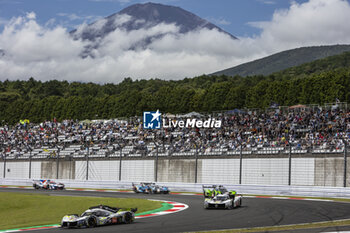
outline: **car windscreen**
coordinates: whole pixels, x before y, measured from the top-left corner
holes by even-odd
[[[90,216],[92,215],[92,212],[88,211],[89,212],[84,212],[81,216],[81,217]]]
[[[223,201],[227,200],[227,197],[225,196],[217,196],[216,195],[215,200],[219,201]]]
[[[220,187],[219,190],[223,195],[225,193],[228,192],[226,188],[222,187]]]
[[[96,210],[92,211],[88,211],[84,212],[81,216],[83,217],[85,216],[89,216],[94,215],[98,217],[106,217],[110,215],[111,214],[107,211],[101,210]]]

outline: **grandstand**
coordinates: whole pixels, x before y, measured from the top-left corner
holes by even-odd
[[[133,118],[128,121],[122,120],[95,120],[90,122],[67,120],[61,122],[47,121],[37,124],[20,123],[13,126],[5,125],[0,128],[1,159],[42,159],[62,157],[84,158],[87,156],[91,158],[122,157],[139,158],[158,156],[164,157],[171,156],[178,157],[207,156],[262,155],[325,153],[343,153],[345,146],[350,140],[350,112],[345,104],[336,103],[328,106],[311,106],[301,105],[281,108],[272,108],[264,110],[248,110],[230,111],[206,114],[198,117],[205,119],[210,116],[222,121],[222,127],[218,129],[214,128],[169,128],[158,130],[145,130],[142,126],[141,118]],[[183,120],[183,115],[171,116]]]

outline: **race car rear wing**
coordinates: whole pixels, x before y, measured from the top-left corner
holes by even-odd
[[[141,182],[138,184],[143,184],[148,186],[153,185],[157,185],[155,183],[147,182]],[[135,186],[135,183],[132,182],[132,186]]]
[[[218,186],[216,185],[202,185],[203,190],[205,188],[215,188]]]

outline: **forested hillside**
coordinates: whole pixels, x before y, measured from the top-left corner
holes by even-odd
[[[237,77],[219,76],[203,76],[192,78],[187,78],[179,81],[147,80],[132,81],[129,77],[119,84],[100,84],[60,81],[54,80],[46,82],[41,82],[31,78],[27,81],[8,81],[0,82],[0,123],[15,123],[22,119],[28,119],[33,122],[39,122],[55,118],[59,120],[66,119],[87,119],[141,116],[143,111],[159,109],[161,112],[184,113],[192,111],[207,112],[240,108],[262,108],[267,107],[274,102],[280,105],[309,104],[318,104],[334,102],[337,97],[340,101],[350,102],[350,71],[349,60],[350,52],[341,55],[311,63],[268,76]]]
[[[331,56],[338,55],[350,51],[350,45],[332,45],[328,46],[323,46],[303,47],[295,49],[285,51],[281,52],[256,60],[246,63],[230,68],[220,71],[214,73],[213,75],[224,75],[233,76],[237,75],[245,77],[245,76],[262,75],[269,75],[273,73],[281,71],[291,67],[295,67],[300,65]]]
[[[339,69],[348,68],[350,68],[350,52],[345,52],[343,53],[338,55],[332,56],[308,63],[303,64],[299,66],[289,68],[280,72],[275,73],[275,76],[280,77],[287,79],[299,77],[305,77],[311,74],[315,74],[326,71],[331,71],[331,70],[335,71]]]

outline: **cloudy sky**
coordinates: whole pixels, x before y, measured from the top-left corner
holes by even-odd
[[[148,78],[177,79],[210,73],[284,50],[304,46],[338,44],[350,44],[350,28],[347,24],[350,19],[350,3],[346,0],[244,0],[166,0],[154,2],[178,6],[195,14],[215,24],[240,39],[233,40],[225,34],[217,31],[205,29],[181,35],[175,35],[178,30],[178,26],[162,24],[154,26],[148,30],[136,30],[129,32],[117,30],[100,41],[100,46],[93,51],[94,57],[81,58],[81,54],[89,43],[81,40],[73,40],[69,34],[72,29],[82,29],[88,24],[119,11],[126,7],[136,3],[141,3],[145,1],[128,0],[0,0],[0,80],[12,80],[33,78],[43,80],[52,79],[103,83],[110,82],[119,83],[125,76],[135,79]],[[142,49],[129,50],[131,44],[151,36],[171,32],[168,36],[161,37]],[[134,20],[127,17],[121,19]]]

